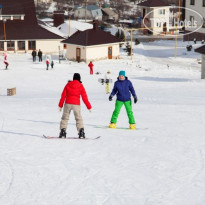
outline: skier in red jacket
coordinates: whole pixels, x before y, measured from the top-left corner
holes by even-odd
[[[6,66],[5,70],[6,69],[7,69],[9,64],[7,60],[7,54],[5,53],[3,53],[4,57],[4,63]]]
[[[91,60],[90,63],[88,65],[90,69],[90,75],[93,75],[93,66],[94,66]]]
[[[60,124],[60,130],[59,138],[66,138],[66,130],[71,110],[73,110],[76,122],[76,126],[78,131],[79,138],[85,138],[84,128],[83,121],[81,114],[80,97],[81,96],[84,103],[90,112],[92,107],[88,99],[84,86],[83,86],[81,81],[81,77],[79,73],[75,73],[73,77],[73,81],[69,81],[65,87],[62,93],[61,98],[59,102],[59,108],[60,112],[61,110],[64,105],[63,113]]]

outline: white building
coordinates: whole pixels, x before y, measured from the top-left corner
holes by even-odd
[[[96,20],[101,21],[103,15],[101,10],[98,6],[94,5],[89,5],[86,7],[77,8],[74,13],[74,18],[81,19],[85,19]]]
[[[45,53],[54,53],[59,52],[59,47],[62,51],[63,47],[64,46],[60,43],[64,38],[52,32],[45,29],[38,25],[38,22],[36,16],[35,6],[33,0],[28,1],[26,0],[5,0],[7,1],[0,0],[1,9],[0,18],[0,51],[4,52],[4,51],[12,53],[15,52],[20,53],[31,52],[35,49],[41,49]],[[10,5],[16,5],[15,7],[11,7]]]
[[[196,21],[198,26],[200,26],[202,23],[202,28],[193,33],[190,32],[192,32],[197,29],[195,28],[185,27],[185,32],[190,34],[184,36],[184,40],[187,41],[196,39],[197,40],[205,40],[205,0],[184,0],[186,1],[185,4],[186,10],[185,15],[185,19],[191,21]],[[201,14],[202,18],[200,16]]]
[[[142,19],[141,23],[142,25],[141,26],[145,28],[149,28],[148,30],[144,30],[144,34],[148,33],[152,33],[154,35],[167,34],[171,34],[172,36],[176,30],[176,29],[173,24],[174,13],[175,12],[171,11],[171,6],[167,3],[161,0],[149,0],[147,1],[142,1],[142,2],[138,4],[138,6],[141,11],[141,19]]]
[[[112,35],[111,34],[98,29],[98,27],[94,22],[93,29],[89,29],[81,32],[79,31],[66,40],[62,41],[62,43],[67,44],[67,48],[66,55],[67,59],[74,61],[80,62],[83,61],[87,63],[91,61],[94,61],[106,59],[118,59],[119,57],[119,44],[121,40]]]

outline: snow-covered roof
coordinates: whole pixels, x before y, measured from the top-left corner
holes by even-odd
[[[64,35],[68,35],[69,31],[69,23],[70,25],[70,36],[72,36],[75,32],[79,30],[79,31],[83,31],[88,29],[92,29],[93,27],[93,25],[89,23],[81,22],[73,20],[68,21],[70,20],[66,21],[64,21],[66,22],[57,27],[59,31],[60,30],[63,34],[64,32]]]
[[[41,24],[42,27],[54,33],[63,37],[64,38],[68,38],[66,37],[71,36],[78,31],[83,31],[88,29],[92,29],[93,27],[93,25],[89,23],[81,22],[73,20],[68,20],[66,21],[62,24],[57,27],[53,27],[49,25],[44,23],[45,24]],[[69,26],[70,28],[70,36],[69,33]],[[70,23],[70,27],[69,25]]]

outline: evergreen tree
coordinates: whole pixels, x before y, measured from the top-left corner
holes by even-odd
[[[140,42],[136,37],[135,41],[135,45],[141,44],[140,43]]]
[[[115,36],[123,41],[125,40],[125,35],[123,31],[119,29],[118,30],[115,35]]]
[[[120,34],[119,29],[118,29],[115,35],[117,38],[120,38]]]
[[[130,55],[131,57],[131,47],[128,41],[127,41],[126,45],[126,49],[125,49],[129,57]],[[133,52],[133,49],[132,50]]]
[[[121,30],[120,38],[123,42],[125,40],[125,36],[124,31]]]

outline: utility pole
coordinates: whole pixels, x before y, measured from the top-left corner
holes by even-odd
[[[3,19],[4,31],[4,39],[6,42],[6,23],[7,19],[5,18]]]
[[[180,18],[181,13],[181,1],[179,0],[178,5],[178,14],[179,12],[178,16],[178,20],[180,23],[181,17]],[[178,29],[177,31],[177,27],[176,25],[176,30],[175,43],[175,59],[177,56],[177,36],[178,34],[177,33]]]
[[[85,0],[85,23],[87,20],[87,0]]]
[[[131,29],[131,61],[132,59],[132,50],[133,46],[132,48],[133,38],[133,29]]]
[[[69,26],[68,33],[68,37],[70,37],[70,32],[71,30],[70,25],[71,15],[69,13],[69,9],[67,9],[69,20]]]
[[[71,29],[70,26],[70,22],[71,18],[69,14],[69,36],[70,38],[70,33]]]

